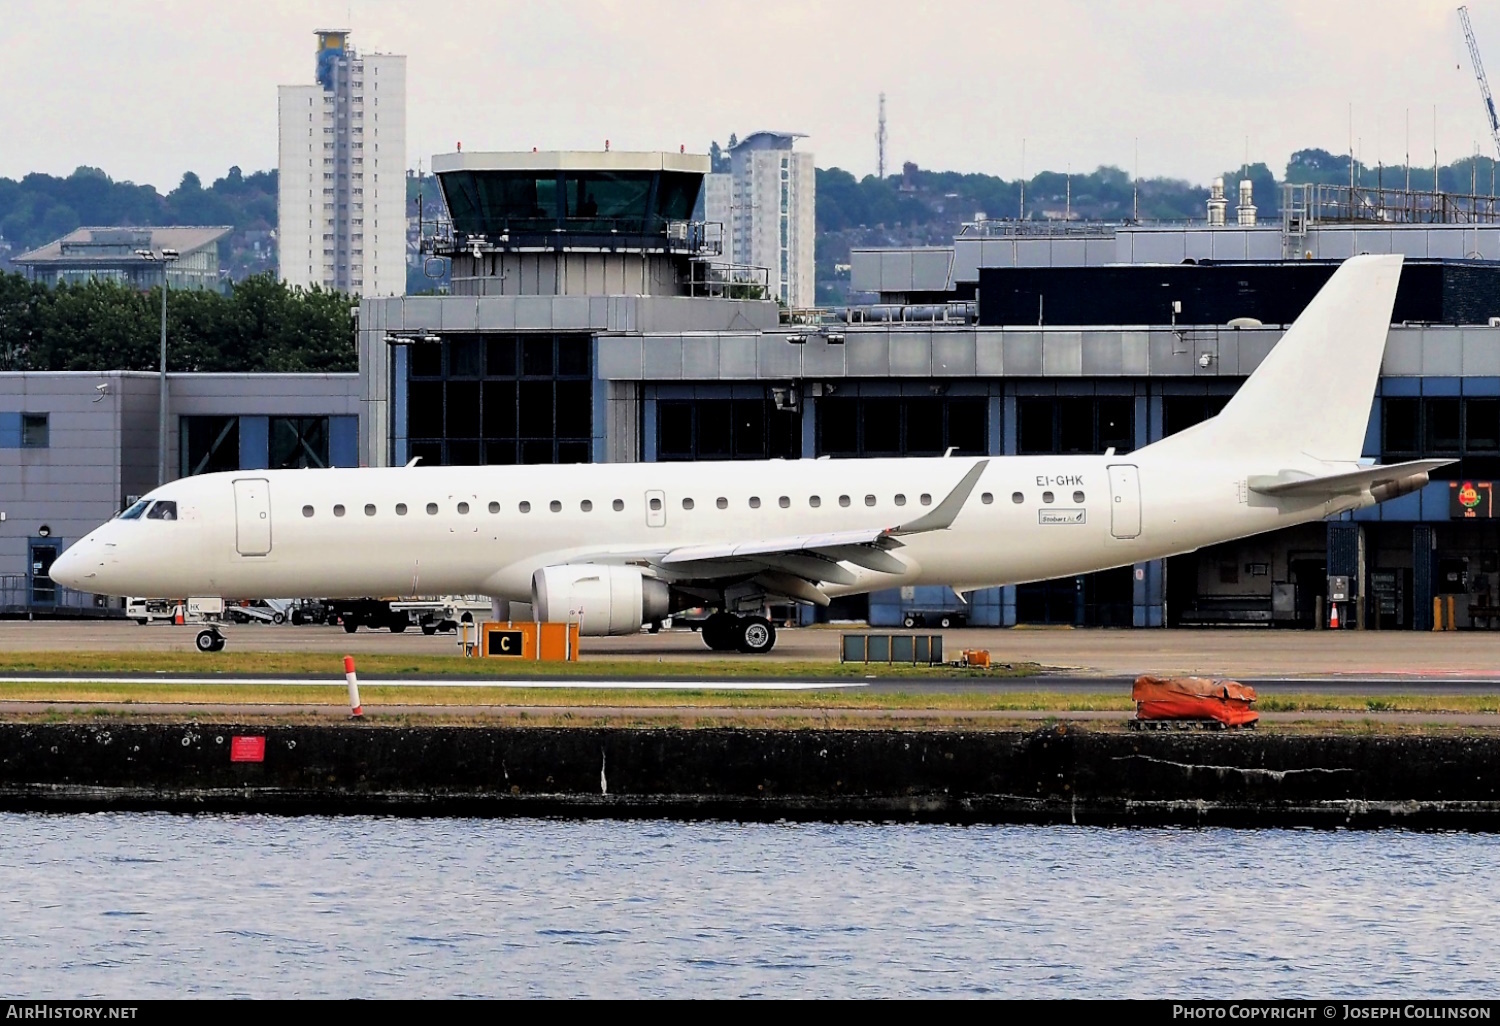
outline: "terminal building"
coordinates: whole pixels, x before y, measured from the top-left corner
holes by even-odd
[[[12,261],[32,281],[48,285],[81,284],[96,280],[116,282],[145,292],[166,283],[170,289],[221,289],[222,283],[218,244],[233,231],[230,227],[167,226],[163,227],[82,227],[55,241],[14,257]],[[179,255],[168,262],[160,259],[162,251],[174,251]]]
[[[956,595],[944,587],[895,590],[837,601],[816,616],[881,624],[968,622],[1156,627],[1195,624],[1315,625],[1330,576],[1349,577],[1355,607],[1345,622],[1365,628],[1426,629],[1450,598],[1458,626],[1493,626],[1500,534],[1489,499],[1500,476],[1500,228],[1487,206],[1440,195],[1292,190],[1279,222],[1119,226],[985,222],[968,226],[950,248],[868,251],[853,254],[854,286],[873,294],[876,303],[801,317],[777,305],[773,269],[735,261],[720,226],[691,219],[709,166],[706,157],[681,153],[443,153],[433,159],[449,218],[429,244],[429,257],[449,261],[451,295],[365,297],[358,326],[360,374],[296,386],[326,390],[321,396],[302,395],[283,414],[329,417],[329,462],[475,464],[1128,452],[1212,416],[1280,338],[1285,327],[1339,260],[1360,252],[1401,252],[1408,257],[1364,452],[1373,460],[1438,457],[1459,461],[1421,491],[1344,518],[1106,572]],[[238,444],[222,442],[209,459],[171,464],[184,473],[269,465],[246,418],[284,415],[258,405],[241,382],[195,413],[226,418],[196,436],[239,430]],[[23,508],[0,527],[8,562],[49,516],[54,538],[76,538],[94,509],[65,522],[61,494],[23,486],[24,509],[0,476],[0,509]],[[154,453],[154,404],[116,428],[101,422],[97,445],[107,452],[133,430],[131,446]],[[37,382],[30,392],[4,391],[0,374],[0,461],[6,451],[5,417],[37,416],[52,404]],[[82,416],[97,378],[46,384],[68,392],[69,417]],[[99,512],[138,487],[108,477],[100,489]]]

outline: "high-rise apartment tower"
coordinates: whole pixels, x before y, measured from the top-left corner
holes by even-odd
[[[816,191],[813,154],[792,150],[795,139],[805,137],[796,133],[756,132],[729,149],[730,171],[707,175],[705,187],[706,220],[723,223],[725,256],[734,262],[768,269],[771,296],[793,310],[816,305],[814,252]]]
[[[404,294],[406,279],[405,196],[406,109],[406,56],[356,53],[345,30],[319,30],[315,84],[279,86],[279,158],[278,247],[279,275],[291,285],[318,286],[369,296]]]

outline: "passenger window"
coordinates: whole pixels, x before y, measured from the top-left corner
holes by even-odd
[[[434,503],[428,503],[426,506],[426,511],[428,515],[436,515],[439,511],[438,504]]]
[[[748,503],[751,509],[760,509],[761,501],[759,497],[751,496]]]
[[[922,493],[919,498],[920,503],[924,506],[931,505],[932,497],[929,493]]]
[[[898,493],[894,497],[894,502],[897,507],[906,505],[906,498],[904,494]]]
[[[778,505],[782,508],[789,508],[791,503],[789,496],[781,496],[778,500]]]
[[[663,505],[662,500],[659,498],[654,497],[649,500],[649,508],[653,511],[660,511]]]
[[[332,508],[333,515],[336,517],[343,517],[346,511],[344,505],[340,504],[335,504]]]
[[[850,497],[847,495],[841,495],[838,500],[840,507],[848,507],[851,503]]]
[[[314,507],[310,505],[304,505],[302,508],[302,515],[307,518],[310,518],[314,516]]]
[[[584,499],[580,503],[580,507],[581,511],[587,513],[592,511],[593,507],[591,500]]]
[[[994,500],[993,494],[989,492],[984,492],[981,496],[982,503],[987,504],[992,504]]]
[[[729,504],[727,498],[721,496],[716,499],[716,506],[720,509],[727,509]]]
[[[560,512],[562,508],[562,503],[558,500],[551,500],[549,504],[549,509],[555,513]]]
[[[527,501],[523,501],[518,504],[518,511],[524,514],[530,512],[531,504]]]
[[[457,511],[460,515],[465,515],[469,513],[470,508],[468,502],[459,502],[456,507]]]
[[[1044,491],[1042,495],[1042,502],[1045,504],[1052,504],[1055,499],[1054,493],[1050,491]]]
[[[146,515],[146,519],[171,521],[177,519],[177,507],[175,501],[167,500],[158,500],[151,507]]]
[[[1011,499],[1014,504],[1022,504],[1024,501],[1024,496],[1022,492],[1017,491],[1012,493]]]
[[[375,516],[377,511],[375,504],[366,504],[364,508],[364,512],[366,516]]]
[[[500,510],[500,504],[494,500],[488,503],[488,511],[492,514],[497,514]]]
[[[693,498],[684,498],[682,501],[682,508],[685,510],[693,510],[695,505]]]
[[[617,512],[624,510],[624,502],[620,499],[615,499],[612,503],[613,510]]]
[[[866,507],[872,507],[876,505],[876,496],[867,494],[864,500]]]
[[[140,518],[149,504],[149,500],[142,499],[137,501],[119,515],[119,519],[131,520]],[[312,507],[306,507],[309,511]],[[305,515],[311,515],[310,512]]]
[[[816,495],[809,496],[809,506],[813,508],[819,508],[821,505],[821,498]]]
[[[1081,504],[1085,502],[1085,493],[1080,490],[1073,492],[1072,501],[1077,504]]]
[[[408,508],[405,503],[399,503],[394,507],[396,515],[403,516],[407,514]]]

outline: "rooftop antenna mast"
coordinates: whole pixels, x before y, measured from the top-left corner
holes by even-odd
[[[1466,6],[1462,6],[1457,9],[1467,44],[1472,67],[1476,77],[1485,107],[1485,111],[1497,154],[1500,155],[1500,118],[1497,118],[1496,109],[1483,67],[1479,51]]]
[[[877,179],[884,180],[886,173],[886,151],[887,137],[885,103],[885,95],[882,91],[879,95],[877,140]]]

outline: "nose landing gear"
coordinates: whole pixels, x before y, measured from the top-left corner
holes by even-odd
[[[195,640],[195,648],[201,652],[219,652],[225,648],[227,640],[216,626],[198,631]]]

